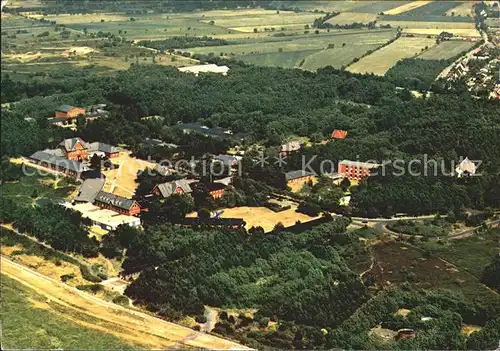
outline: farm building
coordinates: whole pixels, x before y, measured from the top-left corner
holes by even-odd
[[[86,202],[93,203],[97,195],[103,188],[105,181],[104,179],[97,178],[95,179],[86,179],[80,187],[77,197],[73,200],[76,202]]]
[[[77,161],[86,160],[89,158],[88,153],[88,148],[85,142],[80,138],[72,138],[70,139],[66,139],[61,142],[59,146],[64,153],[65,157],[70,160],[79,160]]]
[[[315,174],[311,172],[303,170],[297,170],[295,171],[291,171],[284,174],[285,180],[287,185],[290,186],[296,184],[303,184],[313,180],[315,176]]]
[[[334,139],[343,139],[347,137],[348,132],[344,130],[340,130],[336,129],[332,132],[331,138]]]
[[[139,214],[141,209],[139,205],[136,201],[112,194],[107,192],[99,191],[95,198],[94,204],[102,208],[111,210],[122,214],[129,215],[129,216]]]
[[[455,170],[457,174],[458,177],[461,177],[465,175],[474,175],[476,172],[476,168],[475,164],[466,157],[464,160],[462,160]]]
[[[83,172],[87,171],[89,169],[81,163],[77,161],[67,159],[58,155],[52,150],[46,150],[44,151],[38,151],[31,155],[30,158],[31,161],[42,166],[56,171],[61,172],[67,175],[75,178],[79,178]]]
[[[201,73],[213,73],[220,74],[226,76],[229,70],[229,67],[225,66],[218,66],[215,64],[207,64],[203,65],[197,65],[185,67],[178,68],[180,72],[183,72],[192,73],[196,76],[198,76],[200,72]]]
[[[343,178],[347,178],[350,180],[362,180],[371,175],[371,170],[379,167],[381,165],[372,163],[344,160],[339,162],[338,172]]]
[[[225,166],[232,167],[237,166],[239,161],[242,158],[240,157],[224,154],[218,154],[214,159],[219,161],[225,165]]]
[[[87,144],[90,157],[95,153],[103,153],[106,157],[111,158],[118,157],[119,155],[120,150],[119,148],[105,143],[99,142],[95,142],[93,143],[89,143]]]
[[[69,105],[63,105],[56,109],[55,116],[57,118],[61,118],[70,119],[75,118],[81,115],[85,115],[86,112],[84,108],[71,106]]]
[[[280,146],[280,154],[282,155],[286,155],[290,153],[299,151],[301,148],[301,144],[297,141],[293,141],[288,143],[287,143]]]
[[[103,209],[90,203],[82,203],[74,205],[68,204],[70,203],[65,203],[64,206],[72,209],[81,213],[83,218],[88,218],[92,223],[92,225],[96,225],[106,230],[115,230],[121,225],[128,225],[134,227],[138,227],[141,225],[140,218],[121,214],[115,212],[107,209]]]
[[[226,186],[222,183],[214,183],[216,182],[209,184],[208,183],[207,188],[208,192],[211,197],[215,199],[221,198],[224,194]]]
[[[192,192],[192,190],[189,184],[186,180],[176,180],[178,181],[173,181],[160,184],[157,185],[153,188],[152,193],[157,196],[162,196],[163,198],[167,198],[174,194],[188,194]]]

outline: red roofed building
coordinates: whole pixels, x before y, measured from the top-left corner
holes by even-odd
[[[332,132],[331,138],[334,139],[343,139],[347,136],[348,132],[344,130],[340,130],[336,129]]]

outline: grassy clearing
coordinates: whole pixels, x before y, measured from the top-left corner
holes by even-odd
[[[499,299],[500,297],[480,283],[478,279],[469,273],[460,266],[455,266],[442,261],[436,256],[423,253],[425,252],[406,244],[393,241],[388,242],[383,242],[372,247],[376,263],[373,269],[370,273],[380,287],[409,281],[422,288],[431,289],[436,289],[443,288],[462,293],[471,300],[480,301],[486,304],[493,303]]]
[[[491,261],[494,256],[500,253],[500,229],[491,229],[485,232],[466,239],[458,240],[450,240],[444,241],[439,244],[429,242],[421,243],[420,246],[425,250],[432,252],[432,254],[440,257],[468,271],[477,277],[481,277],[483,270]]]
[[[445,14],[449,10],[457,6],[461,5],[462,1],[433,1],[429,2],[423,6],[418,7],[405,12],[405,14],[413,16],[433,16],[431,15],[439,16]]]
[[[445,236],[451,233],[453,229],[451,224],[447,223],[449,222],[442,221],[436,225],[433,220],[415,221],[411,221],[402,220],[392,223],[392,222],[387,225],[389,229],[397,232],[412,235],[418,235],[426,237],[434,237]]]
[[[275,11],[274,14],[233,16],[229,17],[230,16],[213,17],[205,16],[201,22],[208,23],[211,21],[215,21],[215,25],[228,28],[258,26],[272,26],[296,24],[312,24],[315,19],[321,17],[321,14],[302,12],[297,13],[289,11],[281,11],[278,15]]]
[[[334,25],[346,25],[354,23],[362,23],[366,24],[374,21],[378,18],[376,14],[366,13],[355,13],[345,12],[331,18],[327,22]]]
[[[348,71],[355,73],[372,73],[378,75],[383,75],[395,64],[402,59],[412,57],[419,53],[427,47],[430,48],[437,44],[434,39],[422,38],[414,38],[402,37],[389,45],[382,48],[356,62],[348,67]]]
[[[34,169],[30,167],[26,167],[26,170],[30,175],[22,177],[19,181],[11,182],[6,182],[1,185],[2,196],[12,200],[21,205],[30,206],[41,200],[65,200],[76,188],[76,184],[72,183],[67,179],[63,177],[56,177],[53,175],[41,175]]]
[[[2,304],[2,346],[7,349],[119,349],[127,349],[134,348],[134,345],[129,344],[114,336],[78,324],[65,316],[61,311],[64,307],[54,302],[48,301],[34,291],[25,287],[16,281],[2,274],[1,278]],[[70,315],[74,318],[74,312]]]
[[[418,58],[430,60],[435,60],[448,59],[453,57],[463,52],[471,49],[474,44],[475,43],[463,41],[445,41],[418,56]]]

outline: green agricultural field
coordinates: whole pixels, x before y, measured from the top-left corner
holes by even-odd
[[[25,287],[6,276],[1,275],[2,311],[2,346],[7,349],[128,349],[136,347],[127,343],[114,336],[89,328],[80,325],[66,318],[64,314],[64,307],[54,302],[48,302],[34,291]]]
[[[277,1],[276,3],[283,8],[298,8],[305,11],[313,11],[315,10],[329,12],[335,11],[338,12],[353,11],[357,8],[367,6],[374,4],[380,3],[382,1],[314,1],[306,1],[302,0],[300,1]]]
[[[407,3],[407,1],[394,1],[389,0],[385,1],[375,1],[377,2],[369,1],[363,1],[364,6],[356,7],[351,10],[352,12],[361,13],[370,13],[377,14],[403,5]]]
[[[439,16],[445,14],[449,10],[459,5],[463,2],[459,1],[433,1],[430,3],[415,9],[406,12],[404,13],[410,16]]]
[[[264,13],[266,14],[223,16],[217,17],[205,16],[201,22],[209,24],[211,20],[216,24],[214,25],[237,30],[241,27],[243,32],[252,31],[246,28],[261,27],[278,27],[288,25],[298,24],[303,26],[306,25],[311,25],[315,19],[321,17],[321,14],[317,14],[305,12],[301,12],[297,13],[289,11],[281,11],[278,15],[275,11],[273,14]]]
[[[474,46],[474,42],[460,41],[444,41],[438,45],[426,51],[417,57],[419,58],[429,60],[439,60],[443,59],[445,60],[456,56],[464,52],[468,51]]]
[[[371,45],[351,45],[344,47],[346,48],[339,47],[331,49],[322,50],[314,54],[308,56],[301,68],[305,70],[315,71],[320,68],[331,66],[338,69],[351,63],[356,57],[358,58],[368,51],[377,49],[382,44],[378,45],[377,44]]]
[[[357,13],[345,12],[331,18],[326,22],[335,25],[347,25],[355,23],[360,23],[367,24],[376,21],[378,15],[369,13]]]
[[[412,16],[404,14],[400,15],[378,15],[378,22],[399,22],[403,21],[412,22],[439,22],[446,23],[450,22],[455,23],[474,23],[474,19],[469,17],[449,16],[436,16],[428,15]]]
[[[281,52],[290,52],[312,50],[321,50],[326,49],[330,44],[337,48],[347,48],[350,46],[366,46],[381,45],[395,36],[395,30],[379,30],[375,31],[359,30],[347,30],[338,32],[331,34],[324,34],[296,37],[289,37],[285,38],[281,41],[270,41],[265,40],[242,44],[194,48],[189,50],[194,53],[206,54],[213,53],[217,55],[221,53],[227,56],[238,58],[239,55],[251,55]]]
[[[247,63],[252,64],[259,66],[281,67],[284,68],[299,68],[300,64],[305,58],[318,52],[318,50],[305,50],[303,51],[279,52],[245,55],[237,58]]]
[[[400,60],[404,58],[409,58],[415,56],[427,48],[432,48],[436,43],[435,39],[402,37],[389,45],[384,47],[365,57],[359,61],[349,66],[347,70],[354,73],[372,73],[378,75],[383,75],[394,65]]]

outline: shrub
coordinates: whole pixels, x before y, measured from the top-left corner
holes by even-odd
[[[207,321],[207,317],[203,315],[199,315],[195,317],[195,321],[198,323],[206,323]]]
[[[102,285],[98,284],[87,284],[85,285],[77,285],[76,288],[80,290],[90,292],[94,294],[95,294],[100,291],[104,291],[104,287]]]
[[[71,273],[72,274],[65,274],[60,276],[60,278],[62,282],[66,282],[74,278],[75,278],[75,274]]]
[[[82,275],[83,279],[87,280],[94,283],[99,283],[103,280],[97,276],[93,275],[93,274],[89,266],[85,265],[81,264],[83,265],[80,265],[80,271]]]
[[[120,295],[112,299],[112,302],[116,304],[124,306],[128,306],[129,304],[129,300],[126,296],[122,295]]]

